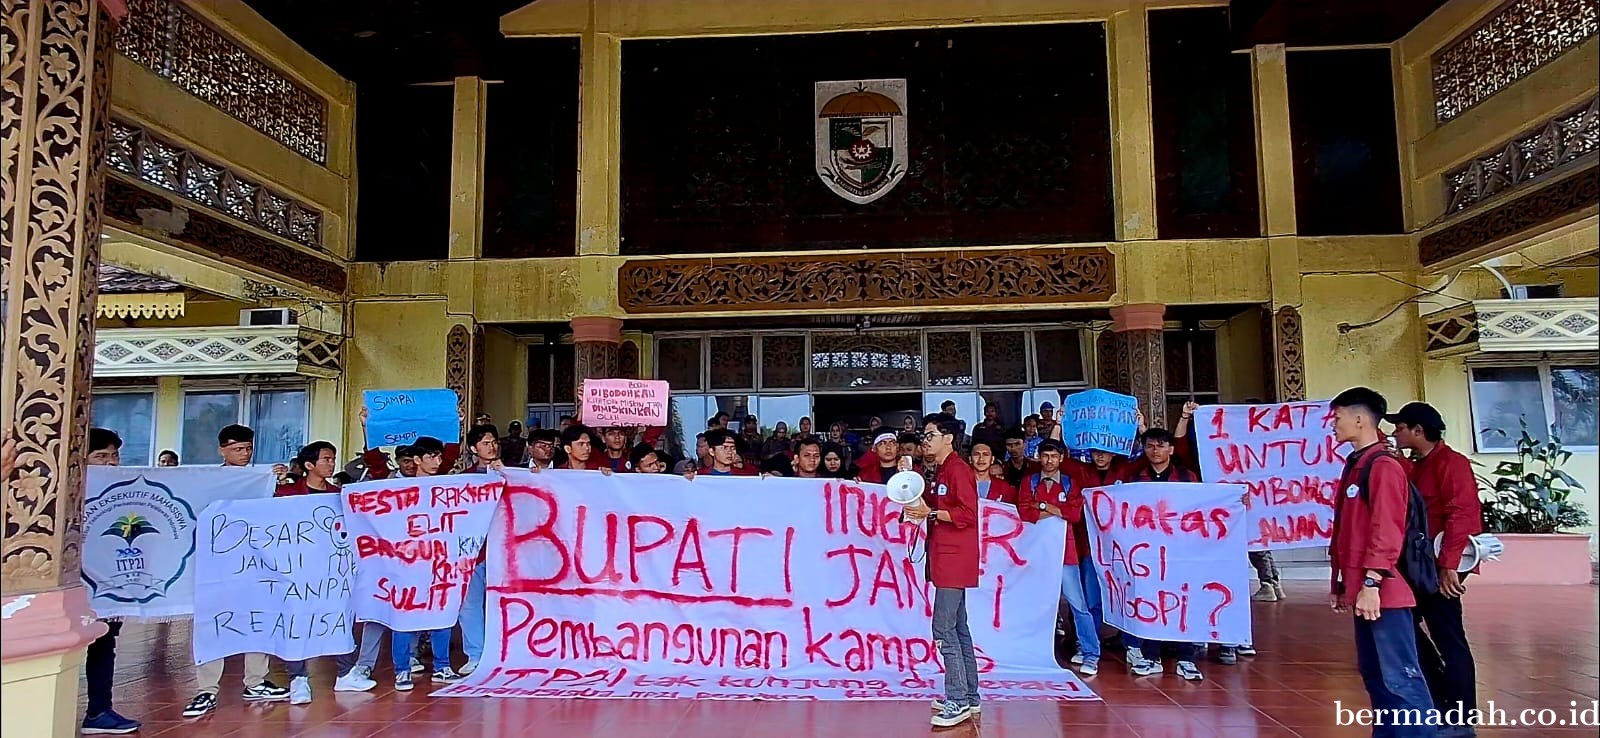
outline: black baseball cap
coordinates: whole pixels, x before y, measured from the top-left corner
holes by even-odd
[[[1038,452],[1042,453],[1046,451],[1053,451],[1065,455],[1067,452],[1067,448],[1062,442],[1052,438],[1048,438],[1043,440],[1039,445]]]
[[[1383,416],[1385,420],[1392,424],[1404,424],[1410,426],[1418,426],[1437,431],[1444,431],[1446,427],[1441,414],[1431,405],[1421,402],[1412,402],[1405,405],[1396,413]]]

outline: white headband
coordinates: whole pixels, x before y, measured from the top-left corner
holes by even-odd
[[[885,441],[896,441],[898,438],[897,434],[889,432],[885,432],[878,435],[874,440],[873,444],[874,446]]]

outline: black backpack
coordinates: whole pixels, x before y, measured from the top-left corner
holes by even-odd
[[[1414,593],[1420,596],[1439,593],[1440,586],[1437,559],[1429,534],[1425,504],[1419,490],[1408,479],[1407,484],[1408,498],[1405,530],[1397,566],[1399,573],[1410,585]],[[1363,501],[1371,504],[1368,490],[1372,467],[1381,459],[1373,458],[1362,471],[1359,484],[1359,488]]]

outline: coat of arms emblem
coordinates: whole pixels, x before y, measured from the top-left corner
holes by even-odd
[[[828,188],[845,199],[860,204],[870,203],[886,194],[904,177],[909,154],[907,124],[906,79],[873,80],[815,82],[815,132],[816,164],[819,176]]]

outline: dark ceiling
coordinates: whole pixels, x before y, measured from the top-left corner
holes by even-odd
[[[302,46],[354,82],[409,83],[446,81],[456,76],[504,77],[504,69],[517,67],[516,53],[498,32],[499,17],[526,4],[528,0],[247,0],[248,4]],[[1444,0],[1233,0],[1228,3],[1234,48],[1281,43],[1292,46],[1392,43],[1441,5]]]
[[[499,32],[499,17],[527,4],[530,0],[246,0],[247,4],[308,51],[352,81],[407,84],[446,81],[458,76],[499,77],[506,58],[504,39]]]
[[[1397,40],[1443,4],[1445,0],[1232,0],[1228,3],[1233,47],[1238,49],[1267,44],[1281,44],[1296,47],[1391,43]]]

